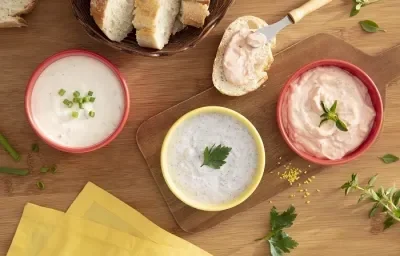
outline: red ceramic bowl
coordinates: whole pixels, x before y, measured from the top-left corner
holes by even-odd
[[[277,106],[277,120],[280,131],[284,139],[291,149],[304,159],[316,164],[325,165],[334,165],[346,163],[355,159],[365,152],[374,142],[379,134],[383,124],[383,104],[381,96],[374,82],[363,70],[352,64],[341,60],[331,59],[326,59],[310,63],[295,72],[286,83],[281,91]],[[376,114],[375,120],[371,130],[368,136],[360,146],[352,152],[346,155],[342,159],[336,160],[324,159],[318,158],[296,148],[290,139],[284,126],[282,115],[283,109],[284,111],[287,94],[291,83],[294,81],[307,71],[320,66],[335,66],[347,71],[362,81],[367,88]]]
[[[115,139],[122,130],[128,118],[130,107],[130,101],[128,87],[121,73],[110,61],[99,55],[89,51],[73,49],[60,52],[48,58],[36,68],[31,77],[26,88],[25,99],[25,109],[28,120],[31,126],[37,135],[49,145],[61,151],[72,153],[84,153],[96,150],[105,146]],[[31,100],[32,92],[37,80],[43,71],[54,62],[58,60],[70,56],[84,56],[96,59],[106,65],[116,76],[120,82],[124,94],[125,108],[124,107],[122,118],[119,124],[113,133],[108,137],[99,143],[86,147],[67,147],[63,145],[60,145],[47,137],[36,125],[32,115],[31,104]]]

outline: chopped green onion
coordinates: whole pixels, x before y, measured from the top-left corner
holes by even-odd
[[[11,174],[21,176],[25,176],[29,174],[29,171],[24,169],[19,169],[4,167],[0,167],[0,173]]]
[[[57,166],[55,165],[50,168],[50,172],[54,174],[54,172],[55,174],[57,170]]]
[[[60,89],[58,93],[60,96],[65,96],[63,95],[67,92],[63,89]]]
[[[35,144],[32,144],[32,152],[39,152],[39,145],[37,143],[33,143]]]
[[[1,134],[0,135],[0,144],[11,156],[15,161],[19,161],[20,160],[20,156],[16,151],[8,142],[6,138]]]
[[[93,92],[91,91],[89,91],[88,94],[88,96],[93,96]]]
[[[70,101],[68,99],[64,99],[63,102],[66,106],[68,106]]]
[[[72,112],[72,117],[74,118],[78,118],[79,117],[79,113],[75,111]]]
[[[83,98],[83,103],[85,103],[89,102],[90,98],[91,97],[87,96]]]
[[[79,108],[82,109],[83,109],[83,103],[79,103]]]
[[[82,104],[83,102],[83,98],[79,98],[79,101],[78,102]]]
[[[73,102],[70,101],[68,105],[68,108],[72,108],[73,106]]]
[[[89,114],[89,116],[93,118],[94,116],[95,118],[95,112],[94,111],[90,111]]]
[[[94,97],[90,97],[89,101],[93,103],[94,102],[96,98]]]
[[[79,103],[79,98],[73,98],[73,102],[75,103]]]
[[[50,169],[51,168],[43,167],[41,169],[40,167],[40,172],[43,173],[47,173]]]
[[[41,190],[45,189],[45,186],[43,182],[42,181],[38,181],[36,184],[39,189]]]
[[[78,91],[75,91],[73,94],[74,97],[77,98],[81,95],[80,94]]]

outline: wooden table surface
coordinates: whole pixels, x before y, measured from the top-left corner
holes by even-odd
[[[136,130],[144,120],[212,86],[211,77],[212,62],[225,27],[240,15],[256,15],[271,23],[275,22],[293,8],[301,4],[304,0],[283,1],[279,0],[237,0],[218,27],[195,49],[167,58],[149,58],[133,56],[115,51],[89,38],[73,17],[69,1],[63,0],[41,0],[34,12],[27,17],[29,28],[1,30],[0,43],[0,130],[23,155],[24,160],[16,164],[4,152],[0,152],[0,166],[24,167],[32,143],[39,141],[28,124],[24,112],[24,92],[26,84],[34,68],[47,57],[62,50],[73,48],[83,48],[102,54],[118,66],[127,80],[131,95],[131,112],[126,127],[118,138],[106,148],[85,155],[73,155],[59,152],[40,142],[42,160],[36,156],[33,160],[36,165],[57,163],[61,172],[55,175],[40,175],[37,171],[26,177],[0,176],[0,255],[6,254],[25,203],[30,202],[65,211],[87,181],[91,181],[109,191],[141,212],[160,226],[192,242],[217,256],[232,255],[268,255],[268,246],[263,243],[254,243],[253,240],[265,234],[268,226],[270,208],[274,205],[281,211],[293,203],[299,215],[294,226],[287,231],[300,244],[291,255],[399,255],[400,247],[397,238],[400,234],[400,225],[383,232],[376,227],[376,221],[366,218],[371,204],[356,205],[358,197],[354,195],[345,197],[338,187],[348,179],[353,172],[358,172],[362,182],[375,173],[380,173],[378,183],[387,186],[400,182],[398,164],[384,165],[376,157],[389,152],[400,156],[400,120],[397,113],[400,108],[400,79],[394,80],[388,90],[384,130],[379,139],[369,151],[357,160],[349,164],[324,170],[308,187],[311,204],[306,204],[297,192],[297,188],[286,191],[271,199],[273,204],[266,202],[238,215],[210,230],[196,234],[187,234],[179,230],[171,216],[150,174],[135,141]],[[355,17],[349,18],[352,0],[333,0],[331,4],[307,17],[299,24],[288,28],[278,36],[278,51],[318,32],[331,33],[349,42],[369,54],[376,54],[400,43],[399,10],[398,0],[386,0],[366,7]],[[359,28],[358,21],[371,18],[386,29],[388,33],[366,34]],[[46,183],[46,189],[40,192],[34,184],[40,179]],[[293,193],[298,195],[294,198],[288,198]],[[320,188],[320,193],[313,192]]]

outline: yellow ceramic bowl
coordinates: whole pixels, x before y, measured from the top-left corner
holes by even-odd
[[[162,145],[161,156],[161,167],[164,178],[169,188],[177,198],[186,204],[194,208],[205,211],[222,211],[237,206],[248,198],[256,189],[262,178],[265,166],[265,152],[262,140],[258,132],[251,122],[242,115],[237,112],[227,108],[213,106],[209,106],[196,109],[186,114],[176,121],[167,134]],[[246,126],[249,132],[255,141],[259,157],[256,172],[251,183],[240,196],[229,202],[217,205],[205,204],[194,200],[187,196],[173,181],[168,168],[168,146],[175,131],[178,126],[187,120],[197,115],[205,113],[217,113],[231,116]]]

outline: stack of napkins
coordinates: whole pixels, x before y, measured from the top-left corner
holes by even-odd
[[[70,207],[66,213],[30,204],[26,205],[21,219],[7,256],[127,256],[210,256],[212,255],[190,243],[160,228],[138,212],[112,195],[101,189],[92,183],[88,183]]]

